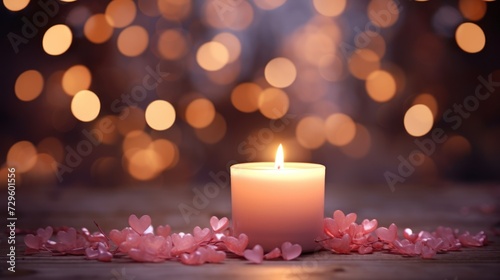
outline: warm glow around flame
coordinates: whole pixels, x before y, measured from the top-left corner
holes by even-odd
[[[283,148],[281,144],[280,144],[277,150],[275,160],[275,167],[276,169],[280,169],[284,168],[284,157]]]

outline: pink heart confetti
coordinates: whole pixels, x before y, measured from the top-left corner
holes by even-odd
[[[151,219],[149,215],[143,215],[139,220],[135,214],[131,214],[133,215],[130,215],[128,220],[130,227],[134,230],[139,234],[143,234],[151,225]]]
[[[158,226],[156,231],[158,235],[165,237],[169,236],[171,232],[171,228],[170,225],[164,225],[166,226],[159,225],[161,226]]]
[[[253,249],[249,249],[245,250],[243,254],[246,259],[253,263],[259,264],[262,263],[264,257],[263,250],[262,246],[261,246],[257,244],[257,245],[254,246]]]
[[[248,237],[245,233],[241,233],[238,238],[231,236],[223,236],[221,239],[229,251],[237,255],[238,255],[242,256],[244,252],[248,245]]]
[[[210,219],[210,224],[214,232],[218,233],[222,232],[226,229],[227,229],[229,225],[229,221],[227,217],[224,217],[219,220],[216,216],[212,216]]]
[[[197,246],[197,245],[194,238],[191,234],[183,234],[183,235],[175,233],[171,235],[173,246],[171,253],[174,255],[178,255],[184,253],[190,253],[196,250]]]
[[[390,228],[381,227],[375,230],[375,232],[379,238],[383,241],[385,241],[391,243],[395,240],[396,240],[397,234],[397,226],[394,224],[392,224],[388,227]]]
[[[289,242],[284,242],[281,247],[281,251],[282,257],[284,260],[292,260],[298,257],[299,257],[302,252],[302,249],[300,245],[298,244],[293,244],[293,245]]]
[[[51,238],[53,234],[53,228],[49,226],[44,229],[43,228],[39,228],[37,231],[37,236],[39,236],[40,237],[42,242],[45,242]]]
[[[37,229],[36,234],[27,234],[24,238],[27,254],[44,251],[56,255],[85,255],[87,259],[110,262],[115,254],[126,255],[136,262],[161,262],[171,259],[190,265],[199,265],[205,263],[219,263],[225,261],[227,251],[242,256],[254,263],[260,263],[265,259],[274,259],[281,256],[285,261],[299,257],[302,251],[300,245],[287,242],[283,243],[281,248],[276,248],[264,255],[262,247],[256,245],[253,249],[247,249],[249,237],[242,233],[238,237],[234,236],[228,219],[212,217],[210,222],[212,229],[195,227],[192,234],[176,233],[170,235],[171,229],[169,225],[159,226],[154,233],[150,217],[145,215],[140,218],[132,214],[129,218],[130,226],[120,230],[111,230],[108,238],[97,224],[98,232],[91,233],[85,227],[78,231],[73,228],[64,226],[55,228],[49,227]],[[357,217],[355,213],[346,214],[339,210],[333,212],[333,218],[324,218],[323,233],[314,240],[332,253],[348,254],[356,251],[360,254],[367,254],[377,251],[384,251],[407,256],[419,256],[424,259],[433,259],[437,253],[458,250],[464,246],[484,246],[487,242],[487,236],[483,231],[474,235],[467,232],[460,233],[457,229],[439,226],[435,232],[421,231],[417,234],[408,228],[403,231],[404,239],[398,239],[397,226],[393,223],[387,228],[383,227],[377,228],[378,224],[376,219],[371,220],[365,219],[359,225],[355,222]]]
[[[364,219],[362,222],[363,229],[364,233],[370,233],[374,231],[377,227],[378,225],[378,221],[376,219],[372,219],[370,222],[368,219]]]
[[[42,243],[43,243],[41,239],[37,236],[35,236],[32,234],[28,234],[24,237],[24,241],[27,247],[33,249],[37,250],[40,249]]]
[[[196,243],[207,242],[212,238],[212,234],[209,228],[206,228],[202,229],[198,226],[197,226],[193,229],[193,233],[194,239]]]
[[[273,259],[277,258],[281,256],[281,250],[278,248],[274,248],[273,250],[268,253],[264,255],[264,259]]]

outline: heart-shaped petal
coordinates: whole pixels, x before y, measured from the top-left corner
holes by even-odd
[[[340,237],[340,231],[338,225],[334,219],[330,218],[324,218],[324,223],[323,221],[324,228],[324,232],[331,237]]]
[[[129,220],[128,221],[131,228],[137,232],[137,233],[142,235],[151,225],[151,219],[149,215],[143,215],[140,219],[134,214],[133,214],[129,216]]]
[[[27,247],[32,249],[39,250],[42,244],[40,237],[36,236],[35,236],[32,234],[28,234],[24,237],[24,241]]]
[[[414,244],[418,237],[418,234],[414,234],[412,230],[409,228],[405,228],[403,232],[403,236],[408,240]]]
[[[237,238],[233,236],[225,236],[221,237],[221,240],[225,245],[228,250],[229,251],[237,255],[238,255],[242,256],[244,252],[248,245],[248,237],[245,233],[241,233],[238,238]]]
[[[273,259],[277,258],[281,256],[281,250],[278,248],[274,248],[273,250],[266,254],[264,256],[265,259]]]
[[[198,226],[196,226],[193,230],[193,234],[195,241],[195,242],[199,243],[204,242],[208,242],[212,238],[212,234],[209,228],[206,228],[202,229]]]
[[[210,224],[214,232],[218,233],[222,232],[228,228],[229,224],[229,219],[226,217],[224,217],[219,220],[216,216],[212,216],[210,219]]]
[[[388,227],[390,228],[381,227],[376,229],[375,232],[379,239],[386,242],[391,243],[397,238],[397,226],[394,224],[392,224]]]
[[[379,222],[375,219],[372,219],[370,222],[368,219],[364,219],[362,222],[363,229],[364,233],[370,233],[377,229],[378,223]]]
[[[284,260],[292,260],[298,257],[299,257],[302,252],[302,249],[300,245],[298,244],[293,244],[293,245],[289,242],[284,242],[281,247],[281,251],[282,257]]]
[[[369,254],[373,252],[373,247],[371,246],[363,246],[365,245],[358,247],[358,253],[363,254]]]
[[[156,231],[158,235],[165,237],[169,236],[171,232],[171,228],[170,225],[164,225],[166,226],[159,225],[161,226],[158,226]]]
[[[99,251],[96,249],[92,249],[91,247],[87,247],[85,250],[85,254],[87,259],[91,259],[92,260],[97,259],[99,255]]]
[[[53,232],[53,228],[50,226],[49,226],[44,229],[43,228],[39,228],[37,231],[37,236],[39,236],[41,238],[42,242],[43,243],[50,239],[52,236]]]
[[[254,246],[253,249],[249,249],[245,250],[243,254],[246,259],[253,263],[258,263],[256,264],[262,263],[264,257],[263,250],[262,246],[257,244],[257,245]]]
[[[186,234],[182,235],[175,233],[171,235],[173,246],[171,253],[174,255],[178,255],[184,253],[190,253],[196,250],[197,245],[194,238],[191,234]]]

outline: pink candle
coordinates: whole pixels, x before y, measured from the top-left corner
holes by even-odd
[[[317,245],[314,240],[321,235],[324,213],[324,188],[325,166],[319,164],[305,163],[283,163],[283,154],[281,144],[277,153],[276,162],[263,162],[236,164],[231,167],[232,220],[235,234],[244,233],[248,235],[250,248],[259,243],[267,251],[280,247],[282,243],[287,241],[300,244],[304,252],[316,250]]]

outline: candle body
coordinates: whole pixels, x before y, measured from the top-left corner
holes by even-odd
[[[324,185],[325,169],[324,165],[305,163],[285,163],[285,168],[277,170],[272,162],[263,162],[259,163],[252,163],[236,164],[231,167],[231,182],[232,216],[234,231],[236,236],[243,232],[248,235],[250,248],[259,243],[267,252],[279,246],[286,241],[300,244],[304,252],[313,251],[317,248],[317,244],[314,240],[319,237],[323,228],[324,208]]]

